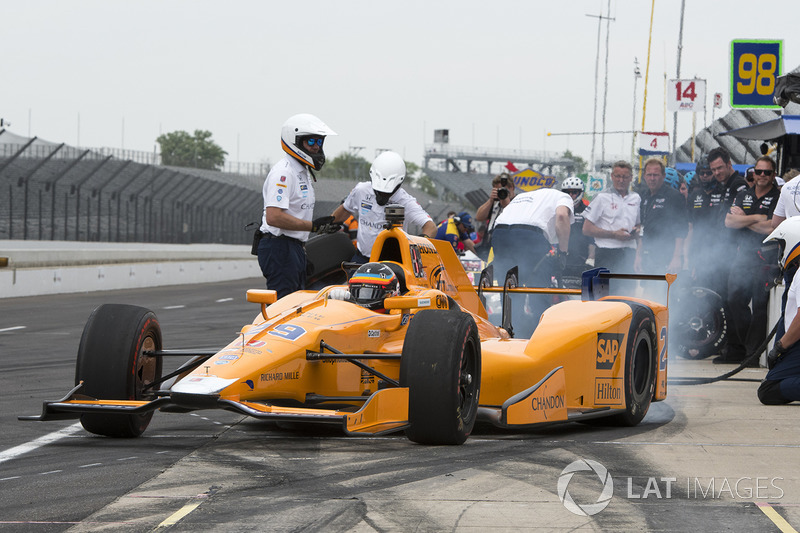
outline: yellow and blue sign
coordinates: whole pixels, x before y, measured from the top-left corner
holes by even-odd
[[[526,192],[535,190],[541,188],[551,188],[556,185],[557,179],[553,176],[544,175],[532,169],[528,168],[512,175],[511,177],[513,180],[516,188]]]
[[[773,95],[777,77],[781,75],[783,56],[782,52],[783,40],[732,40],[731,45],[731,108],[781,108],[773,103]]]

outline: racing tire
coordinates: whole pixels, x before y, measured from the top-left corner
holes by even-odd
[[[142,352],[162,349],[162,338],[160,326],[154,312],[141,307],[121,304],[104,304],[94,310],[87,321],[79,345],[75,377],[75,383],[84,382],[81,393],[100,400],[146,400],[155,398],[155,394],[144,390],[147,385],[160,380],[162,372],[162,361],[160,357],[147,357]],[[82,414],[80,420],[83,427],[91,433],[112,437],[138,437],[143,433],[152,418],[153,412],[131,415],[109,414]]]
[[[475,321],[469,314],[454,310],[422,310],[415,314],[408,328],[401,356],[400,385],[409,388],[408,427],[405,432],[410,441],[422,444],[447,445],[463,444],[473,429],[477,417],[481,369],[481,346]]]
[[[728,312],[721,296],[713,290],[701,287],[692,287],[680,292],[675,307],[675,323],[671,328],[670,333],[676,344],[676,351],[679,356],[688,359],[698,360],[720,353],[727,340],[727,332]]]
[[[625,362],[624,375],[625,411],[600,420],[604,420],[612,425],[623,426],[635,426],[639,424],[648,412],[654,393],[658,366],[658,354],[654,316],[648,308],[635,306],[629,331]]]

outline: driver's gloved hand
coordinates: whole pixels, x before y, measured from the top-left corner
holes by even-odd
[[[559,272],[563,272],[566,267],[568,252],[558,250],[556,253],[557,265]]]
[[[329,291],[328,296],[329,299],[341,300],[346,301],[351,299],[351,295],[348,289],[341,288],[334,288]]]

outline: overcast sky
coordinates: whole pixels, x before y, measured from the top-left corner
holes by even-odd
[[[450,129],[450,144],[493,148],[558,151],[569,149],[589,160],[592,136],[545,136],[545,132],[592,132],[598,33],[598,14],[608,15],[608,0],[321,1],[99,0],[3,1],[0,36],[0,115],[15,133],[73,145],[153,151],[157,135],[171,131],[205,129],[229,153],[228,160],[275,162],[281,157],[279,127],[293,113],[315,113],[339,134],[326,142],[328,157],[361,146],[360,155],[371,161],[377,149],[390,148],[421,164],[424,144],[433,142],[433,129]],[[724,103],[716,118],[729,111],[730,43],[732,39],[784,39],[783,73],[800,65],[800,47],[789,36],[798,34],[798,1],[686,0],[681,78],[699,77],[708,80],[708,124],[712,119],[711,94],[721,91]],[[636,129],[641,129],[651,3],[644,0],[611,0],[606,131],[631,130],[634,124],[634,58],[638,58],[642,75],[636,97]],[[672,115],[664,113],[664,78],[675,78],[681,0],[655,0],[645,130],[672,132]],[[606,135],[606,154],[631,154],[631,135]],[[601,129],[606,27],[603,21],[597,129]],[[691,134],[691,113],[679,114],[679,144]]]

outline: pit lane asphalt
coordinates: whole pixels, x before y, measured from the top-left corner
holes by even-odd
[[[758,381],[728,381],[701,386],[670,385],[667,401],[653,405],[644,422],[634,429],[567,424],[526,432],[509,432],[481,424],[463,447],[424,447],[409,442],[401,435],[371,438],[345,437],[336,428],[271,424],[211,410],[186,415],[157,413],[142,439],[118,440],[91,436],[81,430],[0,463],[0,529],[18,531],[151,531],[157,528],[173,531],[517,531],[521,530],[718,531],[779,531],[777,524],[800,529],[800,437],[797,406],[762,407],[754,396]],[[0,454],[75,423],[71,421],[41,423],[16,421],[17,414],[39,414],[42,400],[60,398],[73,383],[75,354],[83,325],[95,305],[112,302],[142,305],[156,311],[162,326],[166,349],[222,346],[259,312],[244,299],[245,289],[262,286],[258,279],[215,284],[0,300]],[[570,513],[559,498],[558,481],[565,480],[568,494],[578,505],[596,504],[604,487],[595,471],[579,471],[569,480],[564,467],[579,459],[595,461],[608,470],[614,493],[606,508],[590,517]],[[729,369],[703,361],[670,360],[670,376],[713,376]],[[748,368],[736,378],[759,380],[766,371]]]

